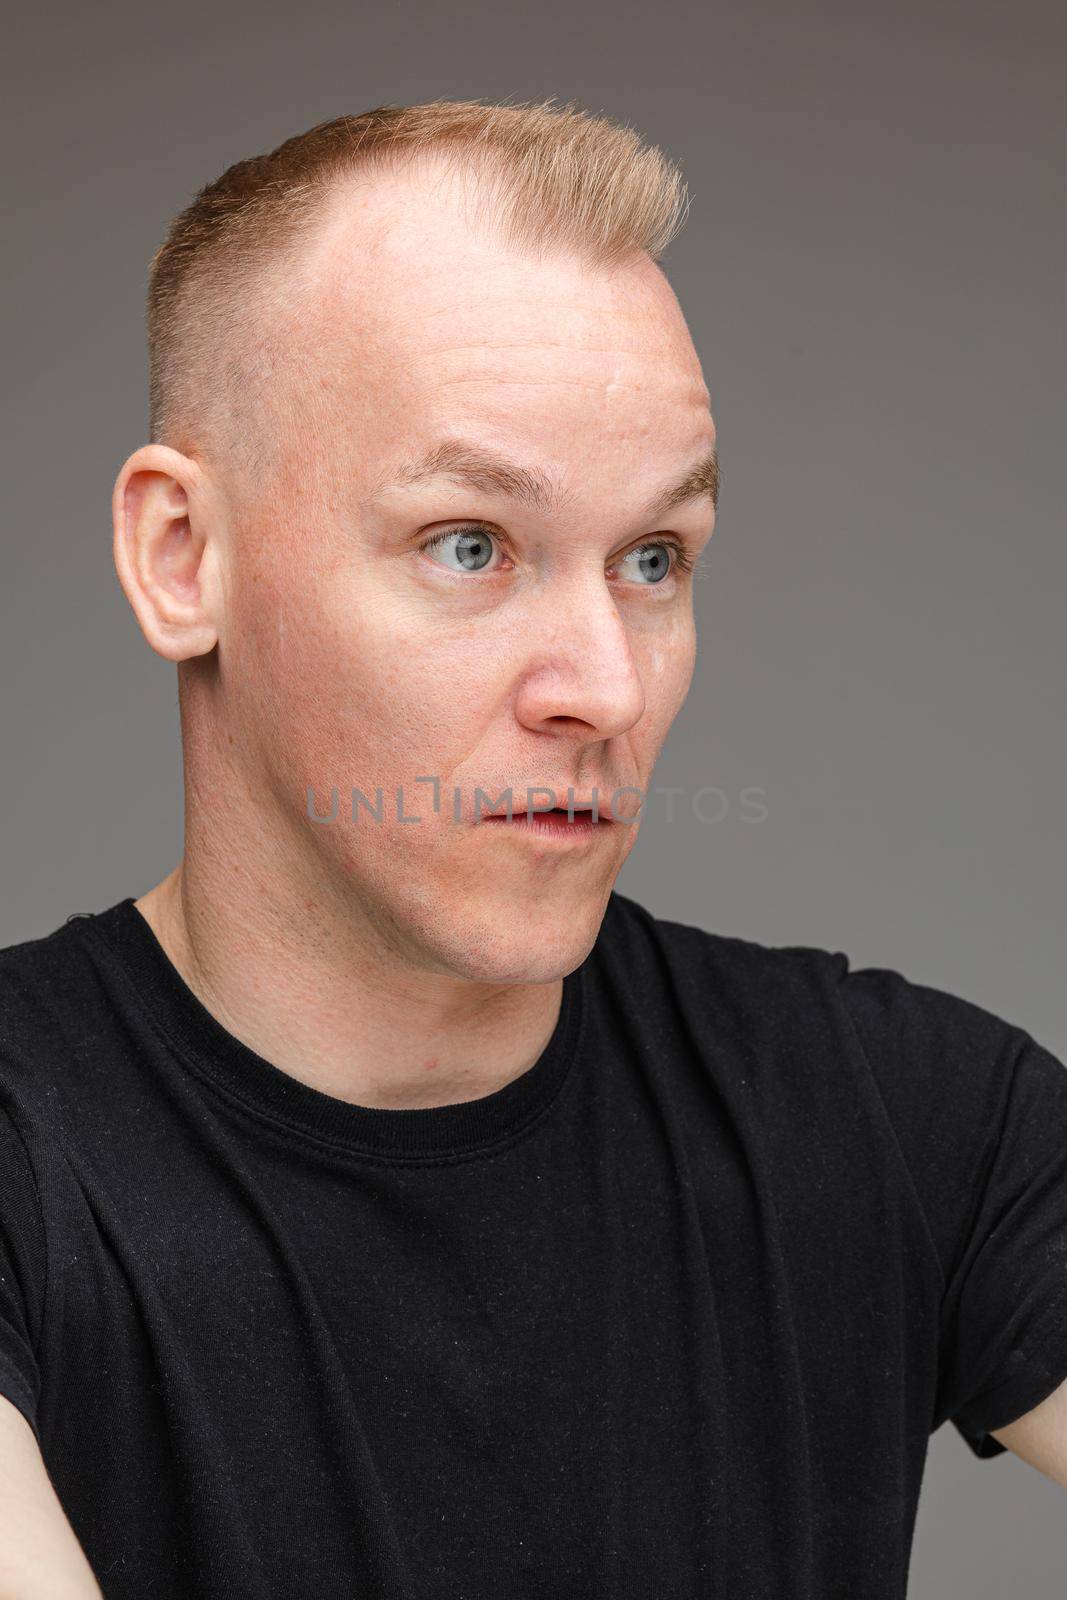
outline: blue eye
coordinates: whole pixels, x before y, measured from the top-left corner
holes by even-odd
[[[492,536],[483,527],[471,527],[447,530],[433,536],[419,548],[433,554],[431,558],[437,560],[436,551],[448,551],[452,559],[442,560],[438,563],[453,571],[480,571],[485,569],[492,556],[494,546]]]
[[[453,572],[495,572],[498,568],[489,566],[498,543],[497,536],[481,525],[472,524],[442,531],[428,538],[419,548],[438,564]],[[685,547],[670,539],[649,542],[630,551],[616,563],[630,581],[636,581],[639,586],[657,586],[674,572],[692,572],[693,563]]]
[[[636,562],[637,581],[648,584],[658,584],[671,572],[670,550],[678,548],[665,542],[654,542],[637,548],[627,553],[620,563],[620,568],[628,562]]]

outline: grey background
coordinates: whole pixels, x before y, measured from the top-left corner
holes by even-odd
[[[656,772],[656,783],[721,788],[727,814],[703,824],[682,803],[674,826],[654,807],[617,886],[660,915],[772,943],[818,943],[966,996],[1023,1026],[1066,1059],[1065,805],[1062,316],[1064,124],[1057,108],[1067,26],[1055,5],[766,6],[600,3],[325,4],[83,8],[68,2],[10,28],[5,163],[8,344],[0,715],[4,767],[0,944],[48,932],[73,910],[96,910],[155,884],[180,858],[181,801],[175,670],[145,646],[110,566],[110,491],[121,461],[147,437],[142,311],[147,264],[171,216],[224,167],[322,119],[387,101],[569,97],[633,125],[682,163],[694,197],[688,223],[665,261],[705,365],[725,473],[720,519],[697,593],[701,642],[697,678]],[[909,1593],[935,1600],[1061,1597],[1067,1550],[1064,1491],[1010,1453],[979,1463],[948,1424],[932,1438]],[[762,788],[767,818],[747,821],[741,790]]]

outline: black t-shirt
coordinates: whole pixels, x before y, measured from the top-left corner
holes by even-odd
[[[241,1044],[196,1000],[130,899],[0,953],[0,1389],[33,1423],[52,1481],[108,1600],[549,1600],[900,1600],[930,1434],[949,1419],[980,1458],[1004,1451],[987,1433],[1029,1411],[1067,1377],[1067,1070],[1027,1033],[963,999],[813,946],[769,946],[660,919],[616,892],[588,959],[566,978],[558,1027],[538,1062],[500,1090],[469,1103],[405,1110],[364,1108],[306,1086]]]

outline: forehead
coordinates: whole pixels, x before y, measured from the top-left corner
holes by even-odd
[[[611,365],[619,371],[704,387],[699,363],[676,297],[660,268],[645,256],[610,270],[558,249],[539,257],[508,246],[492,225],[484,203],[472,198],[472,180],[426,160],[417,167],[346,183],[337,191],[322,220],[306,266],[314,308],[342,349],[347,335],[364,356],[448,366],[464,359],[491,368],[503,362],[564,355],[577,371],[602,382]]]
[[[333,440],[358,441],[367,468],[407,456],[427,439],[458,434],[490,441],[523,459],[582,461],[652,442],[673,455],[690,455],[713,434],[706,386],[681,310],[663,272],[647,257],[608,272],[561,251],[537,257],[510,249],[493,229],[473,216],[464,190],[453,177],[437,183],[423,172],[378,178],[337,191],[307,263],[313,309],[299,332],[316,350],[316,381],[326,428]]]

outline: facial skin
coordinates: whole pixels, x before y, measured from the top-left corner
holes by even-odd
[[[490,1093],[534,1063],[556,1024],[562,977],[585,959],[640,823],[612,822],[587,842],[559,846],[515,827],[470,821],[476,786],[498,803],[508,785],[522,810],[528,784],[599,797],[604,813],[616,788],[649,789],[656,757],[691,684],[695,653],[691,578],[679,568],[655,584],[635,549],[675,542],[695,560],[714,528],[709,495],[649,523],[643,508],[702,458],[716,437],[700,366],[672,289],[649,258],[606,272],[559,253],[540,260],[513,250],[466,212],[462,188],[430,165],[342,192],[305,259],[316,307],[291,334],[300,346],[269,407],[280,447],[272,480],[250,485],[213,458],[147,445],[125,462],[115,486],[115,552],[120,578],[152,648],[181,665],[187,844],[182,865],[138,904],[187,981],[231,1031],[277,1065],[330,1094],[377,1106],[439,1105]],[[507,456],[560,485],[561,504],[549,514],[445,479],[375,491],[432,444],[457,437]],[[489,536],[485,570],[463,570],[455,539],[425,551],[427,538],[475,523]],[[372,800],[382,786],[384,820],[350,816],[353,786]],[[318,825],[307,816],[307,788],[321,816],[339,791],[337,821]],[[440,779],[440,812],[433,808],[427,775]],[[457,787],[464,821],[452,820]]]

